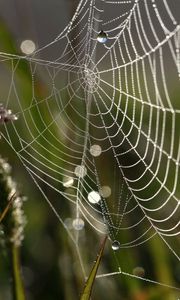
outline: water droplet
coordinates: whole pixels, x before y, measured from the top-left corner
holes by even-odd
[[[20,46],[21,50],[23,53],[28,55],[33,53],[34,52],[36,48],[35,43],[31,40],[26,40],[22,41],[22,42]]]
[[[90,147],[90,152],[92,156],[97,157],[101,155],[102,151],[102,149],[100,145],[97,145],[95,144]]]
[[[82,165],[78,165],[78,167],[77,165],[74,171],[75,175],[78,177],[82,178],[86,176],[87,175],[87,171],[86,167]]]
[[[99,193],[95,191],[91,191],[88,195],[88,199],[90,203],[95,204],[97,204],[101,199],[100,194]]]
[[[63,186],[67,188],[72,186],[74,182],[74,179],[71,177],[64,177],[63,180]]]
[[[145,272],[144,268],[140,267],[135,267],[133,270],[133,275],[141,277],[144,277],[145,273]]]
[[[100,190],[100,193],[102,197],[107,198],[111,195],[111,188],[108,186],[102,186]]]
[[[67,218],[64,220],[64,224],[67,229],[72,229],[72,219],[71,218]]]
[[[72,224],[74,228],[74,229],[78,231],[83,229],[84,227],[84,222],[81,218],[77,218],[73,220]]]
[[[116,251],[120,249],[120,242],[116,240],[113,241],[111,246],[114,251]]]
[[[107,34],[102,30],[101,30],[97,37],[97,41],[104,44],[105,42],[106,44],[108,37],[107,39]]]

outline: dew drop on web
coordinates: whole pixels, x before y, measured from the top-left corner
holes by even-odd
[[[82,178],[86,176],[87,174],[87,170],[85,166],[83,165],[77,165],[74,171],[75,175],[80,178]]]
[[[120,242],[116,240],[113,241],[111,246],[114,251],[118,251],[120,248]]]
[[[138,266],[134,268],[133,271],[133,275],[140,277],[144,277],[145,275],[145,271],[143,267]]]
[[[106,43],[108,38],[107,39],[107,34],[102,30],[101,30],[98,35],[97,37],[97,41],[103,44]]]
[[[98,145],[95,144],[90,147],[90,152],[92,156],[97,157],[101,155],[102,151],[101,146],[97,144]]]
[[[63,180],[63,186],[67,188],[73,186],[74,180],[72,177],[64,177]]]
[[[78,231],[83,229],[84,227],[84,222],[81,218],[77,218],[73,220],[72,224],[74,229]]]
[[[95,191],[91,191],[88,195],[88,201],[93,204],[97,204],[101,199],[101,197],[99,193]]]
[[[26,40],[22,41],[22,42],[20,46],[21,51],[25,54],[28,55],[32,54],[36,49],[36,47],[35,43],[31,40]]]
[[[111,196],[111,188],[108,186],[102,186],[100,189],[100,195],[105,198],[107,198]]]

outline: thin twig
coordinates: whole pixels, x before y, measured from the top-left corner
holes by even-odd
[[[7,205],[2,213],[0,217],[0,223],[1,223],[9,210],[12,204],[15,199],[16,193],[15,193],[11,196],[10,200],[9,200]]]

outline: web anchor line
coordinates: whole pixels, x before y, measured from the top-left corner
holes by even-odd
[[[118,275],[122,275],[130,277],[136,279],[144,281],[150,283],[172,289],[179,291],[180,291],[180,288],[175,287],[161,282],[161,283],[157,281],[152,280],[147,278],[145,278],[132,274],[125,272],[121,270],[118,270],[120,271],[104,274],[100,274],[95,277],[98,279],[100,279],[106,277]]]

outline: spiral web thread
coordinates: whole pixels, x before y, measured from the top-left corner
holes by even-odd
[[[1,66],[7,77],[2,91],[4,108],[11,108],[18,118],[16,122],[2,123],[2,135],[16,153],[75,244],[78,252],[78,232],[75,238],[73,232],[69,229],[61,212],[61,205],[66,200],[70,206],[73,217],[76,221],[88,223],[96,230],[102,233],[108,232],[110,240],[118,240],[125,249],[136,247],[145,243],[156,236],[160,238],[178,262],[179,260],[179,217],[180,191],[178,184],[180,177],[180,105],[178,97],[180,74],[180,15],[178,11],[178,1],[133,0],[129,1],[81,0],[71,21],[53,41],[28,56],[23,56],[0,52]],[[61,200],[57,206],[49,198],[45,190],[47,186],[57,192]],[[133,278],[138,276],[124,272],[119,268],[118,272],[98,275],[100,277],[122,274]],[[101,44],[97,38],[101,30],[107,34],[107,41]],[[23,73],[24,65],[30,74],[23,77],[23,90],[19,78]],[[53,58],[49,59],[48,50],[53,54]],[[93,191],[94,195],[91,199],[87,196]],[[146,278],[142,280],[154,282]],[[25,92],[30,91],[31,97]]]

